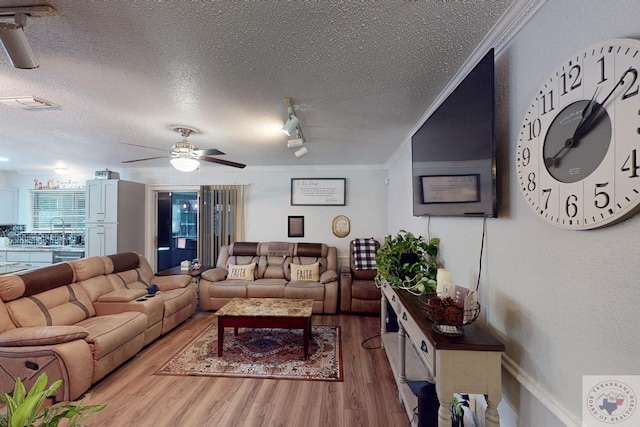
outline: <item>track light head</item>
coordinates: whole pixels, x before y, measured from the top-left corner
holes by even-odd
[[[294,131],[298,126],[299,124],[299,120],[295,115],[291,114],[288,119],[284,125],[282,129],[284,133],[288,136],[291,136]]]
[[[308,153],[308,149],[305,147],[303,147],[294,152],[294,155],[298,158],[300,158],[304,156]]]
[[[288,140],[287,147],[290,148],[295,148],[302,147],[304,143],[304,139],[302,138],[298,138],[294,139]]]
[[[22,25],[15,23],[0,22],[0,40],[6,52],[10,59],[13,66],[20,69],[31,69],[39,67],[33,51],[26,38]]]

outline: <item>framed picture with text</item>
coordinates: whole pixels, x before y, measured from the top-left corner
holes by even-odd
[[[291,206],[345,206],[346,178],[291,178]]]

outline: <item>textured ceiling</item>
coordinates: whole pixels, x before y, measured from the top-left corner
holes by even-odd
[[[26,34],[41,66],[34,70],[13,69],[4,51],[0,50],[0,97],[34,95],[60,105],[59,109],[38,111],[15,109],[0,105],[0,155],[11,159],[0,165],[0,170],[34,171],[52,169],[58,161],[73,169],[122,169],[126,167],[167,165],[166,159],[123,165],[120,161],[162,155],[159,151],[120,144],[125,143],[168,149],[181,138],[169,128],[174,124],[187,125],[201,130],[189,140],[200,148],[218,148],[227,154],[224,158],[253,166],[384,164],[417,124],[421,117],[514,0],[477,1],[345,2],[330,1],[262,2],[213,1],[49,1],[45,3],[10,0],[1,2],[3,7],[50,4],[60,16],[28,19]],[[283,98],[292,96],[310,154],[298,160],[286,146],[286,138],[280,129],[287,115]],[[208,163],[205,167],[225,167]]]

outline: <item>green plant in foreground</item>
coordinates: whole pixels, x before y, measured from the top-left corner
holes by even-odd
[[[46,373],[42,373],[28,392],[19,377],[16,381],[13,393],[2,393],[1,397],[7,408],[7,414],[0,414],[0,427],[56,427],[64,419],[69,420],[67,426],[78,426],[80,422],[93,414],[103,410],[108,404],[82,406],[82,400],[79,404],[59,403],[49,407],[42,408],[43,404],[47,398],[53,395],[62,384],[62,380],[55,381],[47,388],[48,377]]]
[[[440,239],[434,238],[427,242],[424,237],[416,235],[401,229],[396,236],[387,235],[382,246],[376,254],[377,269],[376,282],[387,281],[394,288],[404,289],[414,294],[421,294],[427,292],[435,292],[437,284],[436,280],[437,270],[440,265],[437,258],[439,247]]]

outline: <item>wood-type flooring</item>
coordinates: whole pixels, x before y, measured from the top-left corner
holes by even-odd
[[[235,426],[374,427],[409,426],[409,420],[398,398],[398,393],[385,352],[379,346],[379,317],[348,314],[328,315],[313,315],[313,325],[338,325],[342,329],[343,382],[154,375],[155,371],[208,325],[216,321],[213,312],[198,312],[194,317],[154,342],[91,388],[85,396],[84,404],[110,403],[105,410],[87,419],[86,423],[94,427],[111,426],[126,426],[147,427],[178,426],[182,427],[203,426],[231,427]],[[374,349],[363,348],[362,342],[372,337],[365,345]]]

